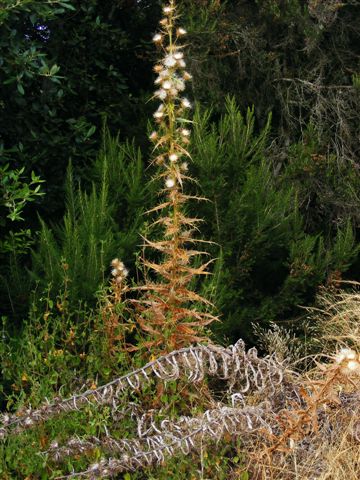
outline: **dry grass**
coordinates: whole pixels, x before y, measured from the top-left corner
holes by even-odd
[[[344,347],[354,348],[356,351],[360,351],[360,296],[359,289],[360,285],[356,282],[341,282],[345,286],[352,286],[352,290],[348,291],[344,291],[331,289],[324,289],[318,297],[318,308],[309,308],[310,317],[311,321],[314,326],[314,333],[321,351],[326,354],[330,354],[339,348]]]

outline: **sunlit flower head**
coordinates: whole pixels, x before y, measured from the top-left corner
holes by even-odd
[[[175,8],[169,5],[164,7],[163,6],[163,10],[164,14],[168,14],[172,12],[174,9]]]
[[[170,68],[175,66],[177,62],[173,55],[168,55],[164,58],[163,62],[166,67],[170,67]]]
[[[156,111],[153,115],[155,119],[159,119],[163,118],[164,114],[162,111]]]
[[[169,80],[165,80],[162,84],[163,89],[168,90],[170,90],[171,89],[173,85],[171,81]]]
[[[156,95],[159,99],[163,100],[167,97],[167,93],[164,89],[160,89],[156,91],[155,92],[155,97]]]
[[[173,152],[170,156],[169,154],[169,160],[172,162],[176,162],[178,159],[178,155],[174,153]]]
[[[161,43],[163,39],[163,36],[160,34],[158,33],[154,35],[153,38],[153,42],[156,43]]]
[[[340,364],[341,363],[344,361],[355,360],[357,356],[356,352],[354,350],[347,348],[342,348],[338,353],[335,358],[336,362]]]
[[[187,129],[183,128],[182,130],[181,128],[181,134],[186,137],[190,136],[191,135],[191,131]]]
[[[185,85],[184,81],[180,78],[175,78],[174,80],[174,84],[176,88],[180,91],[184,91],[185,89]]]
[[[354,360],[350,360],[347,364],[347,368],[351,371],[353,371],[360,370],[360,365],[358,361]]]
[[[172,189],[175,185],[175,180],[172,178],[167,178],[165,182],[166,187],[170,189],[171,187]]]
[[[117,258],[116,258],[111,261],[111,265],[114,269],[123,270],[125,267],[124,263]]]
[[[181,102],[182,106],[185,108],[191,108],[191,106],[192,106],[190,101],[186,98],[183,98]]]
[[[177,30],[177,35],[179,36],[186,35],[187,31],[184,28],[180,27]]]
[[[155,141],[158,137],[158,133],[155,131],[153,131],[150,135],[150,137],[149,135],[150,140]]]

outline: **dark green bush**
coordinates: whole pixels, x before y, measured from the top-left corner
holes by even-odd
[[[313,158],[318,147],[313,132],[312,143],[295,145],[290,148],[288,160],[278,167],[276,159],[268,152],[270,128],[270,116],[265,128],[256,134],[254,110],[248,109],[246,117],[242,116],[234,100],[227,99],[227,113],[216,123],[211,121],[211,111],[197,112],[194,121],[194,138],[192,146],[195,177],[199,179],[201,194],[212,201],[198,206],[195,214],[206,220],[202,232],[205,238],[210,238],[220,246],[220,259],[215,280],[218,290],[213,299],[220,310],[222,321],[220,331],[231,336],[231,340],[245,336],[249,339],[251,322],[266,325],[273,321],[279,321],[302,315],[298,305],[310,305],[318,286],[340,277],[355,262],[359,251],[352,225],[356,222],[357,214],[355,208],[346,208],[347,204],[357,202],[355,191],[359,177],[347,169],[338,170],[332,156],[324,157],[324,165],[319,172]],[[310,194],[318,196],[318,205],[312,209],[307,206],[307,199]],[[343,207],[339,204],[336,213],[333,205],[340,203],[339,198],[346,199]],[[310,161],[315,169],[308,171]]]

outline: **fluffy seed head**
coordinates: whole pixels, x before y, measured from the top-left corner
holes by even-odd
[[[342,363],[344,361],[355,360],[357,356],[356,352],[353,350],[348,348],[344,348],[340,350],[335,359],[338,364]]]
[[[175,66],[177,62],[173,55],[167,55],[164,59],[164,61],[163,62],[166,67],[173,67]]]
[[[169,160],[172,162],[176,162],[178,159],[178,155],[174,153],[173,152],[170,156],[169,154]]]
[[[158,137],[158,133],[155,131],[154,131],[150,134],[149,138],[151,141],[155,141]]]
[[[160,89],[154,92],[155,96],[156,96],[161,100],[165,100],[167,96],[167,92],[163,89]]]
[[[163,9],[164,14],[168,14],[172,12],[174,9],[175,8],[169,5],[167,7],[166,5]]]
[[[183,80],[179,78],[175,78],[174,83],[176,88],[180,91],[186,90],[185,89],[185,84]]]
[[[165,80],[162,84],[163,89],[168,90],[170,90],[172,86],[172,82],[168,80]]]
[[[177,35],[180,36],[185,35],[187,33],[185,29],[180,27],[177,30]]]
[[[347,364],[347,368],[351,371],[353,371],[360,370],[360,366],[359,362],[358,362],[354,360],[350,360]]]
[[[187,98],[183,98],[181,103],[184,108],[191,108],[191,103]]]
[[[163,39],[162,35],[158,33],[154,35],[153,38],[153,42],[156,43],[161,43]]]
[[[159,74],[159,76],[162,80],[163,79],[169,76],[169,71],[167,69],[163,69]]]
[[[117,258],[116,258],[111,261],[111,265],[114,269],[123,270],[125,268],[124,263]]]
[[[166,187],[170,189],[171,187],[172,189],[175,185],[175,180],[172,178],[167,178],[165,182]]]

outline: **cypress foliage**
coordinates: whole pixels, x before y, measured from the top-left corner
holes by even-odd
[[[251,341],[251,324],[255,322],[265,327],[270,322],[298,317],[302,313],[297,306],[311,304],[318,286],[338,280],[356,260],[359,250],[353,231],[351,211],[343,211],[340,219],[329,226],[325,221],[310,225],[303,206],[308,192],[299,175],[295,181],[294,170],[305,154],[298,149],[281,168],[271,158],[269,150],[270,116],[263,129],[256,133],[256,122],[253,109],[248,109],[244,118],[233,99],[227,99],[225,115],[217,122],[212,122],[212,110],[197,111],[194,121],[194,139],[192,146],[195,173],[199,181],[201,195],[209,198],[211,202],[197,206],[197,213],[207,220],[202,233],[220,246],[220,254],[214,248],[213,253],[219,256],[216,276],[212,280],[215,284],[214,302],[219,308],[223,322],[218,328],[232,339],[244,336]],[[306,155],[311,159],[311,152]]]
[[[143,165],[140,152],[131,144],[120,144],[105,131],[103,148],[90,171],[90,176],[94,178],[90,193],[79,186],[76,187],[71,164],[68,169],[66,184],[66,211],[62,225],[49,226],[42,220],[38,247],[33,253],[33,262],[32,277],[44,288],[50,284],[56,295],[66,285],[69,302],[74,305],[80,301],[94,304],[96,293],[106,280],[110,262],[116,252],[124,258],[132,258],[139,242],[138,233],[143,221],[142,212],[146,206],[148,191],[144,177]]]

